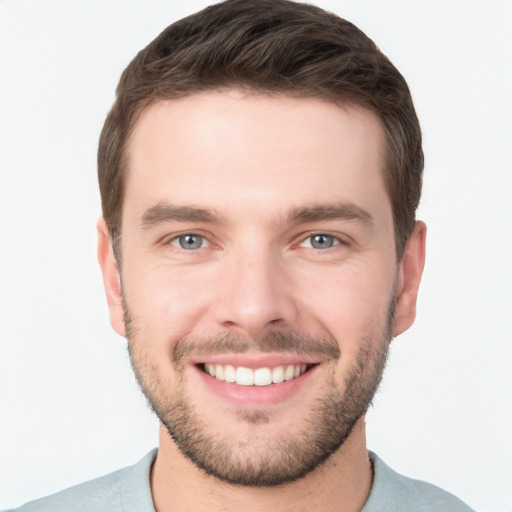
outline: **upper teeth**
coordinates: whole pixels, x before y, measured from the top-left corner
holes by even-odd
[[[241,385],[250,386],[254,385],[259,386],[266,386],[275,383],[275,384],[291,380],[299,376],[305,372],[307,368],[307,364],[287,365],[276,366],[272,368],[264,367],[256,369],[252,369],[243,367],[235,367],[231,365],[213,364],[205,363],[205,371],[218,380],[234,383]]]

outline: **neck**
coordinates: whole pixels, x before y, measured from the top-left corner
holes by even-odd
[[[156,512],[183,512],[187,511],[208,512],[218,511],[229,512],[243,510],[247,512],[253,512],[278,510],[282,512],[331,511],[359,512],[363,507],[371,490],[372,480],[372,470],[367,451],[364,418],[360,418],[342,447],[317,468],[304,477],[296,481],[274,487],[258,488],[237,486],[225,483],[213,477],[206,475],[181,454],[164,427],[160,429],[159,451],[151,472],[151,488]]]

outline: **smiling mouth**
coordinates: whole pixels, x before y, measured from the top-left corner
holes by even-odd
[[[295,379],[299,377],[317,364],[301,364],[281,365],[273,367],[264,367],[253,369],[240,366],[235,366],[228,364],[220,364],[205,363],[198,365],[201,370],[217,380],[244,386],[268,386],[272,384],[277,384]]]

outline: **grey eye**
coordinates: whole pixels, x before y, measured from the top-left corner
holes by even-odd
[[[204,237],[200,235],[192,234],[186,234],[178,237],[177,241],[179,242],[179,246],[183,249],[187,250],[191,250],[198,249],[202,247],[204,243]]]
[[[336,241],[335,237],[323,234],[319,234],[310,237],[310,242],[312,247],[316,249],[327,249],[332,247],[336,245]]]

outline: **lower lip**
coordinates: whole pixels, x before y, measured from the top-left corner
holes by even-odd
[[[199,367],[194,366],[195,371],[200,379],[202,384],[213,393],[222,399],[238,406],[249,406],[254,405],[258,406],[279,404],[297,395],[303,386],[307,384],[317,371],[320,365],[315,365],[297,378],[277,384],[272,384],[265,386],[245,386],[218,380],[203,371]]]

